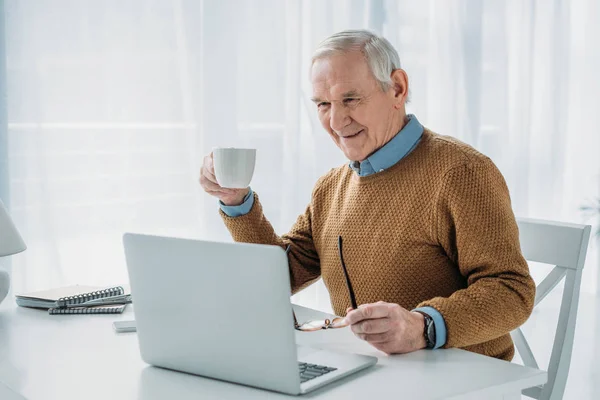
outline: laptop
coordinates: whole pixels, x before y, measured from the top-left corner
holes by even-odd
[[[314,349],[296,345],[287,256],[284,250],[277,246],[240,243],[225,243],[126,233],[123,240],[134,306],[140,351],[143,361],[151,365],[293,395],[306,393],[377,363],[376,357]]]

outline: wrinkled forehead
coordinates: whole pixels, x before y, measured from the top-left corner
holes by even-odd
[[[314,98],[336,98],[345,93],[353,91],[358,93],[370,91],[377,86],[377,82],[370,69],[362,53],[358,51],[329,56],[315,60],[311,69],[311,81]]]

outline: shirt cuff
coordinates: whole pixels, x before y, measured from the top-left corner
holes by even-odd
[[[425,313],[429,315],[433,320],[435,329],[436,337],[436,342],[434,348],[435,350],[445,345],[447,340],[447,336],[446,325],[443,317],[439,311],[432,307],[419,307],[412,311],[420,311]]]
[[[252,208],[254,202],[254,198],[252,189],[250,187],[248,194],[244,198],[243,204],[236,206],[227,206],[219,200],[219,204],[221,209],[227,216],[231,217],[235,217],[242,216],[250,212]]]

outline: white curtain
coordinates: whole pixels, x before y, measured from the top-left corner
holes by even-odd
[[[286,232],[305,207],[317,177],[346,161],[321,128],[309,100],[308,61],[315,45],[330,33],[349,28],[367,28],[385,35],[397,48],[410,80],[411,100],[409,111],[415,113],[423,124],[440,133],[454,136],[475,146],[494,160],[508,180],[516,215],[579,222],[584,221],[578,207],[600,194],[600,109],[596,94],[600,92],[600,9],[596,0],[523,1],[465,0],[394,1],[246,0],[235,1],[163,0],[5,0],[8,136],[8,183],[11,212],[30,248],[13,259],[12,270],[15,292],[76,283],[107,285],[128,281],[120,236],[126,231],[230,240],[218,216],[216,201],[201,191],[197,181],[202,158],[215,146],[257,147],[258,159],[252,186],[260,195],[267,215],[279,233]],[[330,302],[320,282],[297,296],[296,301],[327,310]],[[592,245],[583,290],[598,291],[595,251]]]

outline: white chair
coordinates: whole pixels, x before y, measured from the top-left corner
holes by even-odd
[[[548,368],[548,382],[542,386],[525,389],[522,394],[529,397],[542,400],[557,400],[563,397],[569,370],[572,352],[582,274],[591,230],[591,226],[529,219],[518,219],[521,246],[524,257],[529,261],[554,265],[553,269],[548,275],[537,287],[535,302],[536,307],[564,277],[565,281],[557,327]],[[521,329],[517,328],[511,334],[524,365],[535,368],[539,368],[537,362]]]

